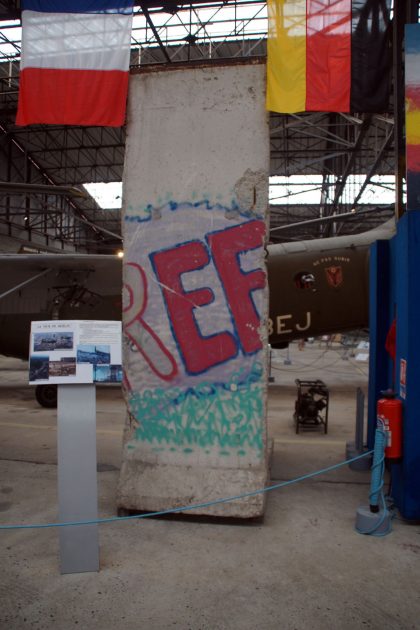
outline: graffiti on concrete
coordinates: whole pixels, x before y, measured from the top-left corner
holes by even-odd
[[[175,360],[151,326],[149,326],[142,316],[147,307],[147,277],[141,266],[135,263],[127,263],[125,270],[124,292],[127,296],[123,308],[125,325],[124,326],[125,334],[130,342],[132,347],[139,351],[155,374],[163,380],[171,380],[177,372],[177,366]]]
[[[192,450],[197,446],[204,448],[215,445],[225,450],[221,454],[228,455],[232,453],[244,455],[247,448],[261,450],[263,446],[261,419],[263,412],[261,384],[262,365],[254,363],[249,374],[245,376],[238,374],[233,375],[229,383],[219,383],[203,382],[196,386],[185,389],[175,388],[147,390],[141,394],[133,394],[130,400],[130,408],[135,417],[140,419],[140,424],[135,433],[136,439],[158,444]]]
[[[205,201],[178,203],[171,200],[159,208],[127,209],[125,247],[127,262],[124,266],[123,316],[125,339],[125,385],[129,410],[136,423],[135,440],[153,444],[158,451],[163,448],[180,449],[185,452],[217,446],[227,454],[234,448],[239,455],[249,448],[262,453],[263,445],[261,418],[263,414],[262,318],[265,314],[265,273],[263,269],[265,224],[254,206],[243,211],[233,201],[230,207]]]
[[[239,345],[246,354],[252,354],[262,348],[262,341],[259,333],[260,319],[252,299],[252,292],[265,287],[265,276],[262,270],[258,269],[244,273],[240,266],[238,256],[241,252],[252,250],[261,245],[265,227],[263,222],[255,220],[205,235],[207,246],[200,240],[188,241],[150,254],[153,268],[161,287],[173,334],[176,341],[187,373],[192,374],[201,374],[218,364],[226,362],[237,356]],[[210,263],[211,255],[224,292],[233,322],[234,331],[219,331],[207,336],[203,336],[195,318],[195,310],[210,304],[214,301],[214,291],[208,287],[201,287],[187,291],[182,286],[182,274],[201,269]]]

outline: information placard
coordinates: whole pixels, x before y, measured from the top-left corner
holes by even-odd
[[[121,321],[75,320],[50,320],[31,322],[29,369],[29,383],[34,385],[51,384],[63,384],[116,383],[122,381],[121,335]]]

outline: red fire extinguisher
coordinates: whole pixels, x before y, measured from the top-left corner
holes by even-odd
[[[389,459],[399,459],[402,455],[402,401],[395,398],[394,392],[390,391],[381,392],[383,397],[377,401],[377,417],[378,425],[385,429],[387,433],[387,444],[385,448],[385,457]]]

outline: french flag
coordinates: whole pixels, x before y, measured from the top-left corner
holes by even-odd
[[[91,126],[120,126],[124,124],[129,75],[130,45],[133,11],[133,0],[22,0],[22,45],[19,98],[16,125],[43,124],[61,124]]]

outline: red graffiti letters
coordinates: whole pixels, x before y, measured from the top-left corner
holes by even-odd
[[[125,333],[132,344],[142,355],[154,373],[164,380],[172,380],[177,373],[178,369],[174,358],[164,345],[159,337],[149,325],[144,321],[143,316],[147,306],[147,280],[143,268],[135,263],[127,263],[125,267],[125,281],[123,290],[125,297],[123,310],[125,319]],[[126,378],[126,387],[131,388]]]
[[[218,364],[228,361],[236,356],[240,345],[244,353],[251,354],[261,349],[262,344],[259,333],[260,318],[254,303],[252,294],[255,290],[265,288],[265,275],[262,269],[256,269],[246,272],[241,268],[240,255],[262,246],[265,227],[263,221],[253,220],[218,232],[210,233],[206,237],[212,257],[204,242],[197,240],[179,244],[171,248],[149,254],[150,258],[161,287],[174,337],[177,343],[187,371],[191,374],[199,374]],[[199,270],[207,266],[212,259],[219,276],[233,321],[236,334],[225,330],[206,336],[202,335],[194,313],[195,310],[210,304],[214,301],[215,295],[212,289],[203,287],[186,291],[182,283],[182,274]]]
[[[192,374],[202,373],[213,366],[231,359],[237,354],[237,348],[235,340],[232,334],[228,332],[222,332],[206,337],[202,336],[194,316],[194,310],[214,302],[214,292],[208,288],[202,288],[189,291],[185,291],[182,285],[181,277],[183,273],[203,268],[210,261],[207,249],[201,241],[193,241],[176,247],[151,254],[151,259],[161,286],[173,332],[176,339],[187,370]]]
[[[221,280],[243,351],[248,354],[254,353],[262,347],[259,331],[260,318],[252,299],[252,292],[265,287],[265,274],[261,269],[244,272],[241,268],[239,260],[239,254],[256,248],[262,245],[264,236],[265,226],[262,221],[252,221],[207,236],[207,240],[210,246],[214,262]]]

